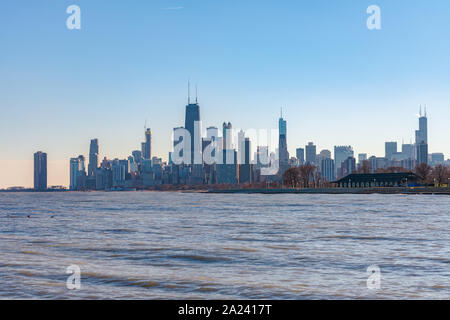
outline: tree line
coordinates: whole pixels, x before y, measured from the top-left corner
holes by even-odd
[[[318,188],[331,187],[331,182],[321,177],[316,166],[308,164],[297,167],[290,168],[283,173],[283,185],[290,188]],[[450,175],[450,167],[443,165],[438,165],[434,167],[429,166],[428,164],[424,163],[417,165],[413,171],[419,178],[419,182],[423,184],[433,184],[441,186],[449,183]],[[387,167],[389,168],[376,170],[375,173],[395,173],[408,172],[412,171],[401,167]],[[365,159],[358,168],[355,173],[366,174],[372,173],[370,162]]]

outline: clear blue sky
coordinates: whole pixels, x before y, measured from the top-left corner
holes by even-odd
[[[32,186],[32,153],[39,150],[47,152],[49,159],[49,184],[68,184],[70,157],[88,153],[90,138],[99,138],[102,156],[123,158],[140,147],[146,118],[153,131],[153,154],[167,158],[172,128],[183,124],[187,79],[199,85],[199,100],[204,126],[220,126],[223,121],[231,121],[236,128],[276,129],[281,105],[288,123],[288,146],[291,154],[309,141],[315,141],[319,150],[332,149],[334,145],[352,145],[357,153],[384,155],[384,141],[408,141],[413,138],[417,123],[418,104],[428,104],[430,152],[443,152],[450,158],[450,1],[362,0],[269,1],[263,0],[154,0],[150,1],[58,0],[3,0],[0,5],[0,188],[13,185]],[[366,8],[373,3],[381,7],[382,31],[369,31],[366,27]],[[82,30],[66,29],[66,8],[72,4],[80,5],[82,15]]]

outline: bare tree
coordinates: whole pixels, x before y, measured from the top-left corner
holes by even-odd
[[[417,165],[415,169],[416,176],[417,175],[418,175],[422,183],[429,183],[430,181],[432,170],[432,169],[429,165],[425,163],[420,163],[422,164]]]
[[[310,185],[314,178],[314,173],[316,169],[316,168],[314,165],[308,164],[299,167],[300,175],[300,179],[302,183],[303,187],[307,188],[311,186]]]
[[[357,171],[357,173],[359,173],[366,174],[371,173],[371,165],[369,161],[367,160],[363,160],[365,161],[362,161]]]
[[[293,188],[297,188],[300,184],[301,180],[300,176],[300,172],[299,168],[290,168],[284,172],[283,177],[283,184],[289,187]]]
[[[439,186],[440,186],[449,182],[450,175],[450,171],[448,167],[444,165],[441,164],[436,166],[432,169],[431,176]]]

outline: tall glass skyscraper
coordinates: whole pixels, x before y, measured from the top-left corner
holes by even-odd
[[[96,169],[98,168],[99,154],[99,148],[98,139],[92,139],[90,143],[89,159],[88,170],[88,176],[92,178],[95,174]]]
[[[279,174],[282,175],[289,167],[289,154],[287,148],[287,122],[283,119],[282,115],[279,120]]]
[[[198,147],[197,152],[201,154],[201,139],[200,116],[200,108],[198,103],[193,104],[189,103],[186,107],[185,120],[185,128],[189,133],[191,137],[191,148],[190,146],[191,154],[191,164],[194,164],[195,152],[194,152]]]
[[[343,162],[347,160],[350,157],[354,157],[354,152],[352,147],[350,146],[335,146],[334,149],[335,172],[336,177],[338,171],[341,167]]]
[[[152,136],[152,132],[150,128],[147,128],[145,134],[145,142],[142,143],[142,155],[144,160],[151,160],[151,150]]]
[[[233,145],[232,138],[232,125],[229,121],[228,123],[224,122],[223,124],[222,135],[223,139],[222,140],[223,144],[222,149],[225,150],[231,150]]]
[[[34,154],[34,189],[42,191],[47,189],[47,154],[39,151]]]
[[[305,160],[306,164],[308,164],[315,165],[317,161],[317,149],[316,144],[315,146],[313,142],[309,142],[308,145],[305,146]]]
[[[425,108],[425,113],[426,114],[422,115],[422,109],[420,109],[419,126],[419,130],[416,130],[416,137],[415,135],[416,141],[415,140],[416,146],[416,156],[417,164],[426,163],[428,163],[428,145],[427,122],[427,113]]]

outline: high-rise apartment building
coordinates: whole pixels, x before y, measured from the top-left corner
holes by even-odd
[[[347,160],[350,157],[354,158],[354,152],[351,146],[336,146],[335,145],[334,150],[335,170],[337,175],[338,170],[341,168],[343,162]]]
[[[305,146],[305,154],[306,152],[305,160],[306,164],[310,164],[314,165],[316,164],[317,152],[316,147],[313,142],[309,142],[308,145]]]
[[[228,123],[224,122],[223,124],[222,139],[223,144],[222,149],[225,150],[229,150],[233,149],[232,134],[232,125],[229,121]]]
[[[34,154],[34,190],[42,191],[47,189],[47,154],[40,151]]]
[[[397,153],[397,142],[385,142],[385,158],[389,159],[387,160],[391,160],[393,159],[393,155]]]
[[[297,148],[296,151],[296,157],[298,161],[299,166],[300,165],[303,165],[305,162],[305,153],[303,148]]]
[[[77,158],[71,158],[70,161],[70,190],[83,190],[85,187],[86,174],[85,165],[85,160],[84,156],[81,155]]]
[[[98,139],[92,139],[90,143],[89,157],[88,172],[88,176],[92,178],[95,174],[97,167],[98,169],[99,155],[99,148]]]
[[[334,160],[333,160],[330,158],[323,158],[321,161],[321,166],[320,170],[321,172],[321,176],[326,180],[330,182],[335,181],[335,169]]]

